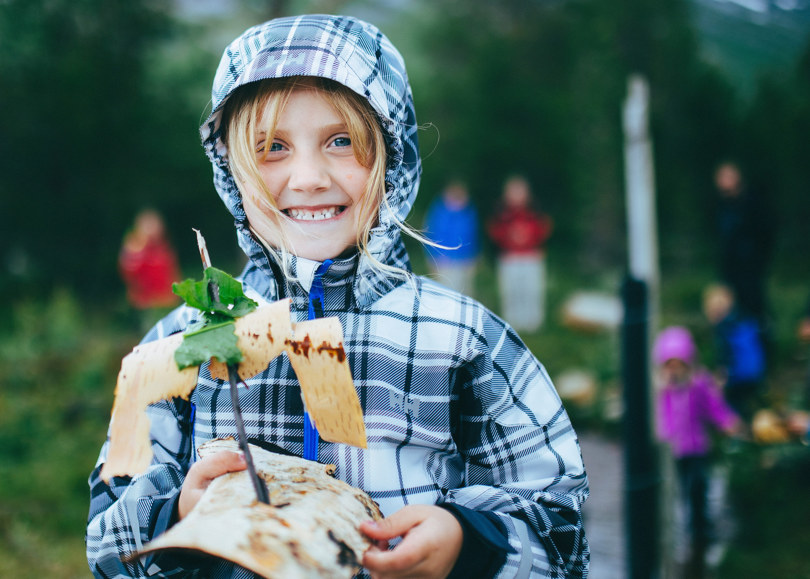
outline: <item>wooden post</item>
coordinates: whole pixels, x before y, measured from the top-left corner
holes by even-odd
[[[667,534],[660,522],[661,475],[653,424],[654,397],[649,359],[652,332],[657,330],[659,283],[657,228],[653,155],[649,131],[649,89],[646,80],[637,74],[628,78],[628,93],[623,107],[626,207],[628,238],[628,274],[622,289],[625,312],[623,328],[622,353],[624,389],[625,527],[628,578],[634,579],[654,579],[668,574],[661,564],[661,553],[668,551],[663,537]]]

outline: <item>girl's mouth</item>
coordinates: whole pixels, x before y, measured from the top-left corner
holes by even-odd
[[[317,221],[330,219],[342,213],[347,208],[344,206],[332,206],[315,209],[297,208],[291,208],[284,210],[284,213],[291,218],[295,220],[308,221]]]

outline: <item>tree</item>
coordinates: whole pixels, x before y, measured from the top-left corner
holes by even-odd
[[[181,97],[187,76],[176,79],[155,78],[152,57],[177,31],[161,1],[85,0],[9,0],[0,5],[0,74],[3,78],[0,105],[3,111],[0,150],[3,176],[0,211],[3,235],[0,292],[46,292],[55,285],[69,286],[90,298],[108,295],[119,289],[115,262],[121,238],[138,208],[152,204],[167,212],[171,221],[201,187],[211,188],[209,175],[196,132],[200,108],[191,108]]]
[[[412,70],[420,121],[433,123],[439,136],[434,152],[432,132],[423,130],[428,142],[422,203],[426,203],[448,172],[469,178],[473,196],[481,207],[491,207],[504,176],[513,170],[527,173],[546,208],[556,217],[557,229],[553,243],[556,251],[569,248],[572,258],[590,272],[598,265],[612,270],[624,264],[623,166],[620,115],[628,74],[642,73],[651,86],[654,151],[656,156],[663,256],[688,264],[705,258],[705,243],[683,243],[684,239],[707,240],[704,214],[707,167],[734,135],[736,103],[733,91],[713,69],[701,63],[686,1],[625,0],[615,3],[584,0],[493,3],[480,0],[446,0],[421,7],[413,28],[418,31],[424,53]]]

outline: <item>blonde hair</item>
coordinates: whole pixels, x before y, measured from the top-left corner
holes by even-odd
[[[347,126],[356,161],[371,172],[359,206],[360,224],[356,237],[356,244],[361,253],[369,257],[377,268],[401,275],[408,273],[381,263],[367,251],[370,233],[378,218],[380,205],[387,202],[385,176],[387,159],[385,138],[376,114],[364,98],[341,84],[326,78],[296,76],[255,82],[237,89],[227,102],[222,115],[223,141],[227,147],[230,167],[238,187],[244,196],[251,189],[245,185],[253,184],[263,197],[254,200],[268,208],[279,222],[287,217],[278,208],[259,171],[255,148],[257,128],[267,135],[264,148],[266,155],[272,143],[279,119],[293,92],[301,89],[314,91],[325,98]],[[271,248],[289,276],[289,256],[293,252],[283,228],[278,226],[281,241],[278,248]],[[397,221],[397,225],[406,232],[411,231],[405,224]]]

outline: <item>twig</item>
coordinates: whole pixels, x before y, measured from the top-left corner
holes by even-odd
[[[259,502],[270,505],[269,493],[264,479],[258,475],[253,460],[251,452],[248,445],[248,441],[238,397],[238,386],[240,379],[235,365],[228,363],[227,367],[230,386],[230,394],[234,415],[238,441],[239,446],[243,453],[246,461],[248,473],[252,482]],[[200,231],[194,228],[197,238],[198,246],[204,270],[212,266],[205,241]],[[214,281],[209,281],[209,291],[213,300],[219,303],[219,288]]]

